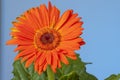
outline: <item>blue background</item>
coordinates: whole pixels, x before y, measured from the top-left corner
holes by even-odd
[[[81,50],[77,51],[78,52],[80,53],[81,57],[84,62],[90,62],[94,63],[92,64],[87,65],[87,71],[90,73],[95,75],[99,80],[103,80],[111,74],[116,74],[120,73],[120,62],[119,64],[120,58],[120,0],[51,0],[52,4],[56,5],[61,11],[61,13],[68,9],[73,9],[75,13],[76,12],[80,14],[78,15],[81,16],[84,23],[83,27],[85,28],[84,33],[82,36],[86,42],[86,46],[82,46]],[[6,47],[5,42],[11,38],[9,35],[10,31],[9,28],[13,26],[12,25],[11,22],[15,20],[16,17],[20,15],[25,11],[32,7],[39,6],[39,5],[44,3],[47,4],[48,2],[48,0],[2,0],[1,6],[2,4],[2,11],[1,9],[2,16],[1,14],[2,19],[1,26],[2,26],[1,31],[2,35],[1,40],[2,40],[0,44],[1,46],[1,50],[2,50],[0,54],[1,58],[0,63],[0,77],[1,79],[0,80],[9,80],[13,77],[12,72],[11,74],[13,68],[12,67],[13,60],[15,56],[18,53],[14,53],[13,50],[16,47],[14,46],[7,46]]]

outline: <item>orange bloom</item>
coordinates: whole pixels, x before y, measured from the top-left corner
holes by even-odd
[[[28,68],[31,64],[32,62],[34,65],[34,69],[40,74],[44,71],[46,71],[46,67],[49,65],[50,65],[53,71],[56,72],[56,68],[60,68],[61,66],[61,62],[65,64],[69,64],[69,63],[66,57],[68,57],[74,60],[76,59],[76,55],[74,51],[79,49],[81,45],[85,44],[84,43],[83,39],[80,37],[79,37],[82,33],[83,28],[82,27],[83,21],[82,23],[80,16],[79,18],[77,13],[73,13],[73,10],[68,10],[64,12],[62,16],[60,16],[60,11],[54,5],[53,7],[49,1],[48,8],[43,4],[38,7],[34,8],[31,9],[23,13],[20,17],[16,18],[18,20],[14,22],[13,21],[13,26],[11,29],[12,32],[10,33],[12,37],[12,39],[8,41],[7,40],[7,45],[17,45],[17,48],[13,51],[20,51],[20,52],[15,58],[15,60],[21,59],[22,62],[25,62],[25,67]]]

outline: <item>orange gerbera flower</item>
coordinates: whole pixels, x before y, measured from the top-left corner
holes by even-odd
[[[21,59],[22,62],[25,62],[25,66],[26,68],[30,66],[32,62],[34,64],[34,68],[39,74],[46,70],[47,65],[50,65],[53,71],[56,72],[56,68],[60,68],[61,66],[61,62],[63,62],[65,64],[69,64],[69,63],[66,57],[68,57],[74,60],[76,59],[76,55],[74,51],[79,49],[81,45],[85,44],[84,43],[83,39],[80,37],[79,37],[82,33],[83,28],[81,27],[83,23],[80,17],[76,17],[79,15],[77,13],[73,13],[73,10],[66,10],[60,18],[60,11],[54,5],[53,7],[49,1],[48,8],[44,4],[39,7],[33,8],[27,11],[20,16],[21,17],[15,18],[18,20],[14,22],[13,23],[13,27],[11,28],[12,32],[9,34],[11,34],[13,38],[11,40],[7,41],[7,45],[17,45],[17,48],[13,51],[20,51],[20,52],[15,58],[15,60]]]

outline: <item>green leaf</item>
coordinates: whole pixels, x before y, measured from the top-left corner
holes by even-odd
[[[120,74],[117,75],[113,74],[112,75],[105,79],[106,80],[120,80]]]
[[[29,80],[29,75],[26,71],[26,70],[22,64],[21,64],[19,60],[17,61],[15,61],[13,65],[14,67],[14,69],[13,74],[16,76],[12,79],[15,80]],[[21,75],[21,73],[22,73],[22,74]]]
[[[47,77],[46,72],[45,72],[40,75],[36,72],[35,73],[33,63],[29,68],[25,68],[24,63],[20,63],[22,62],[19,60],[18,60],[14,62],[13,65],[14,69],[13,72],[14,76],[12,80],[47,80]]]
[[[59,78],[61,79],[58,80],[79,80],[79,76],[76,72],[72,71],[74,72],[70,72],[70,73],[65,75]]]
[[[78,54],[77,55],[77,60],[72,60],[68,58],[69,62],[70,62],[69,65],[66,65],[62,63],[62,68],[58,69],[57,68],[57,73],[55,74],[56,80],[60,79],[62,79],[60,78],[64,76],[64,78],[67,78],[69,76],[67,75],[73,72],[75,72],[79,77],[79,79],[77,80],[98,80],[96,77],[86,72],[86,67],[85,66],[87,63],[82,62]],[[70,80],[76,80],[74,78],[72,79],[72,77]],[[64,80],[64,79],[63,78],[63,80]]]
[[[80,73],[79,80],[98,80],[96,77],[89,73],[85,72],[84,71],[81,75]]]

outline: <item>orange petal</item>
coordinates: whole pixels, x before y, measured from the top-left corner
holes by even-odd
[[[69,51],[66,53],[64,53],[66,56],[74,60],[78,59],[77,58],[76,55],[74,51]]]
[[[55,6],[51,9],[50,16],[49,15],[50,19],[50,27],[54,27],[54,26],[57,22],[59,18],[60,12]]]
[[[56,52],[60,50],[56,48],[53,52],[53,57],[54,57],[56,61],[55,63],[53,59],[53,64],[54,64],[53,66],[56,70],[57,65],[60,69],[61,65],[60,60],[58,56],[58,53],[60,52]],[[55,66],[54,67],[54,65],[55,65]]]
[[[77,59],[76,55],[65,55],[68,57],[74,60],[76,60]]]
[[[57,61],[58,59],[56,53],[53,53],[52,56],[52,68],[53,66],[56,70],[57,66]]]
[[[82,34],[82,30],[81,32],[82,28],[78,28],[77,30],[73,31],[70,33],[64,36],[62,36],[62,40],[68,40],[73,39],[78,37]]]
[[[59,54],[59,59],[65,64],[69,64],[69,63],[64,54],[62,53]]]
[[[27,24],[29,24],[29,27],[33,29],[32,31],[34,32],[35,31],[39,29],[38,24],[36,24],[36,22],[34,20],[35,17],[33,17],[32,13],[34,13],[34,11],[35,10],[32,9],[28,10],[28,11],[24,13],[24,17],[25,16],[27,20]],[[28,30],[28,27],[27,28]],[[22,31],[23,31],[23,30],[22,29]]]
[[[32,54],[28,54],[30,55],[23,56],[21,62],[23,62],[36,55]]]
[[[13,27],[9,29],[13,32],[19,32],[19,30],[15,27]]]
[[[35,56],[30,57],[26,62],[25,65],[26,69],[27,68],[31,65],[35,58]]]
[[[37,63],[35,63],[34,66],[35,71],[39,71],[39,64]]]
[[[20,22],[13,22],[14,27],[19,27],[23,29],[28,31],[29,33],[33,33],[34,32],[34,28],[32,27],[31,26],[28,22],[26,18],[23,19],[25,20],[21,20],[22,17],[26,17],[24,16],[22,16],[16,19]],[[29,29],[28,30],[28,28],[29,28]]]
[[[24,22],[25,23],[16,22],[12,22],[13,26],[16,27],[17,30],[19,30],[19,32],[24,32],[26,34],[33,35],[34,33],[34,31],[32,27],[29,26],[31,25],[29,25]],[[29,29],[28,30],[28,28],[29,28]]]
[[[45,62],[41,65],[39,65],[38,73],[41,74],[43,71],[44,70],[46,69],[46,64],[47,66],[46,61],[43,61]]]
[[[42,28],[44,26],[42,22],[41,13],[40,15],[40,10],[37,6],[37,8],[35,8],[36,18],[38,20],[38,24],[39,26],[37,27]]]
[[[52,65],[51,64],[51,68],[54,73],[56,73],[56,68]]]
[[[78,50],[80,46],[79,42],[83,41],[82,40],[81,38],[79,38],[75,39],[66,41],[62,41],[59,46],[58,48],[63,49],[76,50]]]
[[[16,18],[19,22],[23,23],[27,21],[26,20],[25,16],[21,15],[21,16]]]
[[[77,22],[79,23],[76,23],[70,27],[65,29],[65,28],[60,29],[59,32],[63,35],[61,36],[65,36],[69,34],[74,31],[81,29],[81,33],[83,29],[82,26],[81,28],[82,22]]]
[[[34,38],[34,36],[25,34],[21,32],[11,32],[10,34],[13,36],[20,38],[22,38],[28,40],[33,40]]]
[[[47,65],[48,65],[47,62],[46,62],[43,68],[43,71],[46,71]]]
[[[27,47],[26,50],[20,52],[15,58],[15,60],[20,59],[18,58],[22,57],[26,55],[33,54],[34,52],[34,48],[30,47]]]
[[[39,61],[42,54],[42,52],[38,52],[38,54],[36,54],[35,65],[39,65]]]
[[[46,59],[46,55],[47,54],[43,53],[42,54],[39,58],[39,65],[45,64],[44,63]]]
[[[82,41],[78,43],[81,45],[84,45],[85,43],[86,42]]]
[[[67,21],[69,17],[71,12],[72,12],[72,10],[69,10],[65,11],[58,22],[55,26],[55,28],[57,31],[60,27],[61,28],[62,25]]]
[[[41,28],[42,24],[41,26],[41,17],[39,15],[39,11],[38,13],[39,9],[38,11],[39,8],[33,8],[29,11],[32,13],[30,13],[32,20],[33,18],[32,23],[36,26],[33,26],[37,28],[35,29],[37,29]],[[40,21],[39,22],[39,20],[40,20]]]
[[[71,33],[73,31],[75,31],[79,29],[79,27],[80,29],[82,24],[84,24],[82,22],[78,22],[73,19],[74,20],[68,21],[69,22],[65,24],[59,31],[62,35],[65,35]],[[76,18],[76,20],[77,20],[77,19]],[[81,30],[82,32],[82,29]]]
[[[6,45],[33,45],[33,42],[29,41],[23,41],[15,39],[10,39],[12,40],[8,40],[6,43]]]
[[[44,5],[40,5],[40,10],[41,16],[43,21],[42,21],[44,25],[44,27],[49,25],[49,20],[48,11],[45,5],[43,4]]]
[[[72,14],[70,18],[70,20],[71,20],[77,17],[79,15],[76,13],[74,14]]]
[[[57,60],[58,66],[58,68],[61,68],[61,65],[60,60]]]
[[[50,23],[50,27],[52,27],[53,28],[55,24],[58,20],[59,18],[60,12],[54,5],[53,7],[50,1],[49,0],[48,7],[49,19]]]
[[[68,45],[62,44],[60,44],[59,47],[56,47],[61,50],[67,50],[65,49],[72,50],[76,50],[80,49],[76,47],[72,47]]]
[[[59,32],[63,32],[64,33],[64,32],[68,32],[66,30],[73,26],[72,25],[73,25],[80,20],[80,18],[74,18],[74,19],[70,20],[67,21],[62,27],[62,28],[61,27]],[[63,31],[65,31],[63,32]]]
[[[70,41],[62,41],[61,44],[65,46],[68,46],[77,47],[81,46],[77,43],[75,42],[71,42],[74,40]]]
[[[38,52],[36,55],[35,64],[34,65],[35,71],[39,71],[39,58],[42,54],[42,52]]]
[[[14,49],[14,52],[21,50],[27,49],[25,48],[28,46],[18,46],[18,47]]]
[[[51,55],[51,53],[47,53],[46,55],[46,59],[48,64],[51,64],[51,58],[52,60]]]
[[[6,45],[14,45],[18,44],[18,40],[14,39],[10,39],[12,40],[8,40],[6,43]]]
[[[44,4],[43,8],[42,12],[43,10],[43,12],[46,23],[46,26],[49,26],[50,22],[49,21],[49,17],[47,8]]]
[[[39,66],[38,69],[39,67],[38,73],[39,75],[42,74],[43,70],[43,66]]]
[[[48,7],[48,11],[50,12],[52,8],[52,5],[50,1],[49,0]]]

